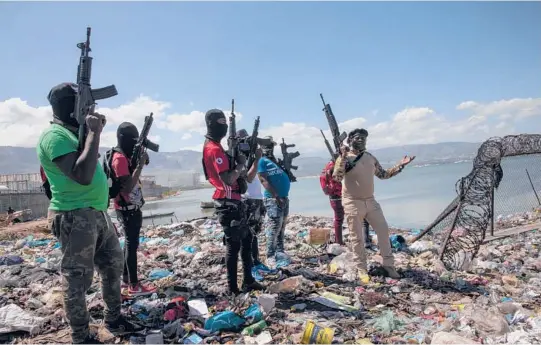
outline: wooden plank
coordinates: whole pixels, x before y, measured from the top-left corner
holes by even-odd
[[[497,230],[494,232],[494,236],[486,236],[484,242],[483,240],[483,244],[491,241],[500,239],[518,234],[536,229],[540,229],[541,227],[541,222],[537,222],[531,224],[515,227],[503,230]]]

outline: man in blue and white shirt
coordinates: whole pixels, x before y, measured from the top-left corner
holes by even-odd
[[[284,253],[284,238],[285,226],[289,211],[289,199],[290,181],[288,175],[279,165],[274,155],[274,148],[276,144],[272,139],[272,137],[268,137],[268,143],[261,146],[263,153],[263,157],[259,160],[258,167],[258,175],[262,185],[265,189],[264,194],[264,202],[267,213],[266,235],[267,239],[267,266],[272,269],[276,267],[276,253]]]

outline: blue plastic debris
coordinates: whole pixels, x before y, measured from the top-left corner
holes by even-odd
[[[206,320],[204,328],[212,332],[227,331],[235,331],[240,330],[240,328],[246,321],[232,311],[223,311],[225,312],[218,313]]]
[[[20,257],[15,255],[7,255],[5,256],[0,256],[0,266],[5,265],[9,266],[14,265],[20,264],[24,262],[23,258]]]
[[[291,260],[286,254],[278,252],[277,254],[276,252],[276,268],[279,268],[287,266],[291,264]]]
[[[198,334],[194,333],[191,334],[185,338],[183,343],[186,344],[200,344],[203,342],[203,338],[201,338]]]
[[[183,250],[191,254],[194,254],[197,250],[197,249],[191,246],[185,246],[184,245]]]
[[[52,241],[50,240],[31,240],[26,243],[27,246],[32,248],[35,247],[45,246],[49,244]]]
[[[253,304],[246,310],[243,316],[247,323],[248,324],[256,323],[257,322],[263,319],[263,314],[261,310],[260,305],[256,304]]]
[[[156,280],[164,278],[170,276],[172,273],[170,271],[163,269],[155,269],[151,271],[148,278],[150,280]]]
[[[400,235],[392,235],[390,238],[391,246],[394,250],[398,251],[402,251],[408,248],[407,247],[406,241],[404,237]]]

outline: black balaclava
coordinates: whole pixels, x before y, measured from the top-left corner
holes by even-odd
[[[357,129],[353,131],[352,131],[348,137],[348,142],[353,150],[361,152],[366,150],[366,144],[368,133],[365,129]]]
[[[127,157],[131,158],[136,143],[139,137],[138,128],[137,130],[136,126],[129,122],[124,122],[119,125],[117,132],[117,136],[118,146],[123,152]]]
[[[207,128],[207,132],[206,137],[216,142],[220,142],[227,134],[228,127],[224,113],[218,109],[212,109],[207,112],[205,116],[205,120]]]
[[[79,125],[76,119],[72,117],[75,107],[75,100],[77,85],[70,83],[61,83],[51,89],[48,95],[48,100],[51,105],[53,112],[53,117],[65,124],[77,128]]]

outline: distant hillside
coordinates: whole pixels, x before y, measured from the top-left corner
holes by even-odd
[[[380,161],[384,165],[393,164],[406,154],[417,156],[415,164],[423,164],[441,162],[453,162],[457,160],[470,159],[474,157],[480,144],[476,143],[453,142],[421,145],[410,145],[373,150],[371,151]],[[149,153],[151,162],[150,166],[145,170],[145,174],[162,174],[166,172],[170,174],[192,171],[201,172],[201,152],[185,150],[174,152]],[[35,148],[9,147],[0,147],[0,174],[25,173],[31,173],[40,171]],[[295,174],[299,177],[317,175],[328,161],[328,156],[315,157],[311,156],[303,156],[301,151],[301,156],[294,160],[294,164],[300,167]],[[101,148],[99,152],[103,155],[107,148]]]

